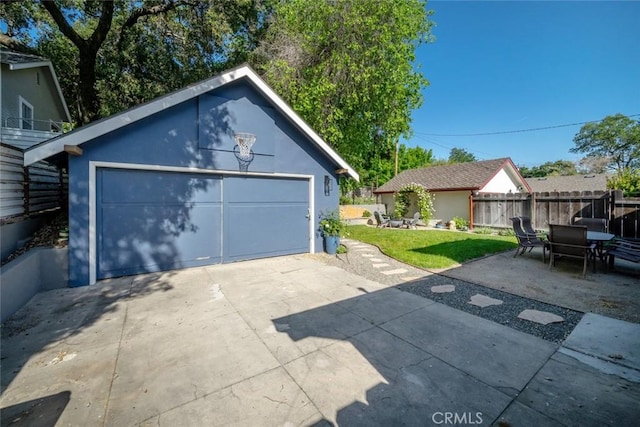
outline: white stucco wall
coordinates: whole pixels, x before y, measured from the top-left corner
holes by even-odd
[[[436,192],[432,193],[434,200],[434,213],[430,222],[434,224],[439,221],[445,223],[457,216],[469,220],[469,201],[470,191],[466,190],[462,191],[456,191]],[[380,201],[387,206],[387,212],[392,216],[395,208],[393,194],[383,194]],[[411,204],[407,216],[412,216],[417,210],[417,199],[415,195],[411,195]]]
[[[438,192],[434,193],[434,205],[435,211],[432,219],[442,220],[444,224],[457,216],[469,220],[469,201],[470,191],[465,190],[463,191],[456,191]]]
[[[505,193],[512,192],[514,193],[519,192],[518,187],[512,178],[505,170],[506,169],[501,169],[484,187],[479,190],[480,193]]]

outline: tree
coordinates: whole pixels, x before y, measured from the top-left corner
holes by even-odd
[[[418,168],[425,167],[433,163],[434,159],[432,150],[428,148],[428,150],[418,146],[416,147],[407,147],[403,144],[399,144],[398,157],[399,171]]]
[[[450,150],[448,161],[450,163],[458,163],[473,162],[477,161],[475,155],[462,148],[457,148],[455,147]]]
[[[607,187],[611,189],[623,190],[624,197],[636,197],[640,195],[640,171],[627,168],[611,177],[607,179]]]
[[[594,156],[592,157],[585,157],[579,160],[577,165],[578,173],[583,174],[601,174],[606,173],[609,168],[609,164],[611,163],[609,158],[601,156]]]
[[[635,121],[621,114],[607,116],[599,122],[586,123],[575,136],[573,140],[575,145],[570,151],[574,153],[584,153],[588,157],[604,157],[609,159],[609,166],[614,168],[619,173],[627,169],[634,170],[640,168],[640,121]]]
[[[573,162],[566,160],[558,160],[553,162],[546,162],[538,166],[534,166],[530,168],[524,167],[525,166],[519,168],[519,172],[524,178],[554,176],[562,176],[575,175],[578,173],[575,165]]]
[[[261,0],[215,0],[208,2],[190,0],[130,1],[24,1],[2,4],[2,13],[6,20],[7,33],[0,35],[0,44],[13,49],[40,54],[49,58],[58,72],[62,88],[76,123],[83,124],[151,99],[211,75],[223,69],[244,61],[264,30],[268,8]]]
[[[392,158],[395,144],[399,137],[410,135],[411,111],[420,106],[422,101],[421,90],[429,83],[414,66],[416,46],[430,40],[431,23],[428,19],[431,13],[425,10],[425,2],[420,0],[382,0],[374,2],[357,0],[318,1],[314,0],[292,0],[277,3],[267,35],[251,59],[263,77],[324,139],[358,170],[368,170],[370,163]]]

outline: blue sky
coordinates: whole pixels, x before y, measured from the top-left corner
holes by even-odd
[[[628,115],[640,114],[640,2],[601,2],[579,1],[561,2],[429,1],[426,8],[435,11],[431,18],[438,25],[434,28],[435,42],[420,46],[417,52],[417,61],[431,85],[423,91],[424,99],[422,107],[412,113],[414,136],[404,143],[433,150],[436,158],[447,158],[452,147],[464,148],[482,159],[509,157],[518,165],[531,166],[554,160],[578,160],[584,156],[568,152],[581,125],[545,130],[482,136],[436,136],[447,134],[469,134],[528,129],[597,120],[616,113]]]

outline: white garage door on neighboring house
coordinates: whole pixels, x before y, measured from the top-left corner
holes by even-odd
[[[309,252],[311,235],[309,224],[310,195],[308,179],[223,175],[108,168],[98,168],[96,176],[96,251],[97,279],[149,272],[282,255]]]

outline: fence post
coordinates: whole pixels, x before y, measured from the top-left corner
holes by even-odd
[[[612,231],[615,219],[615,191],[610,189],[609,194],[609,212],[608,231],[610,232]]]
[[[535,228],[537,229],[541,227],[537,227],[536,203],[535,193],[530,193],[529,201],[530,209],[531,221]]]
[[[23,167],[23,214],[28,216],[30,212],[30,198],[29,171],[28,167]]]

